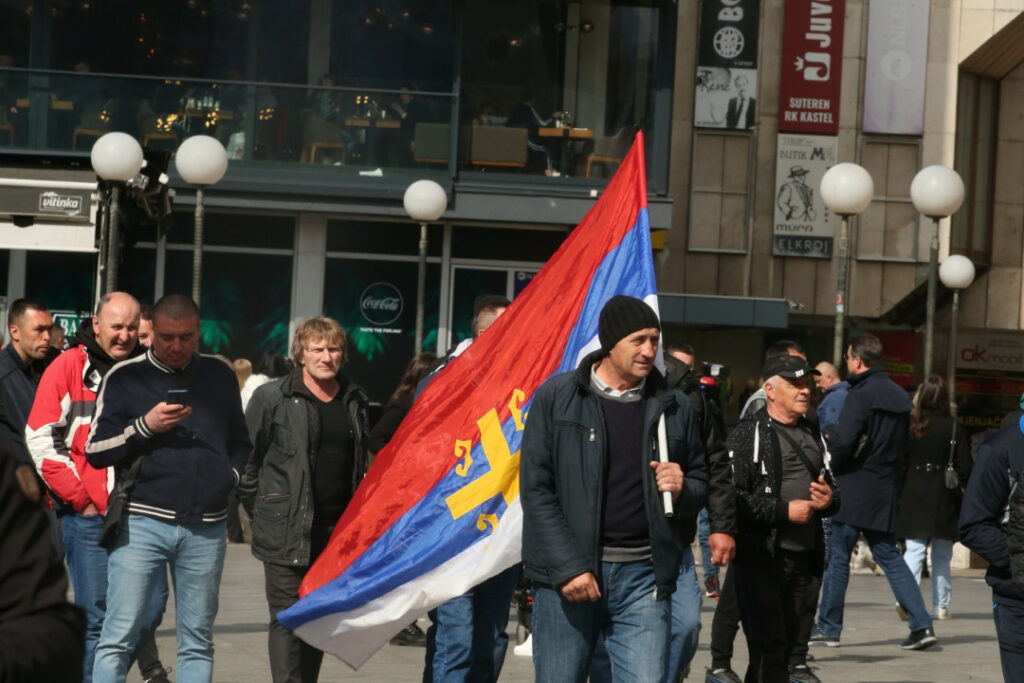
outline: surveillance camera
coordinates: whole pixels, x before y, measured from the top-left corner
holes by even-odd
[[[34,223],[34,217],[26,215],[13,215],[12,220],[13,224],[18,227],[23,228],[31,227]]]

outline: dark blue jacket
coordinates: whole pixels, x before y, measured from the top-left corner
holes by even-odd
[[[985,581],[992,587],[994,602],[1024,607],[1024,598],[1012,580],[1010,551],[1008,546],[1007,521],[1011,479],[1020,482],[1024,472],[1024,437],[1018,424],[1011,424],[990,435],[979,448],[961,506],[959,529],[962,543],[989,562]]]
[[[616,502],[604,499],[606,460],[606,432],[601,400],[590,387],[590,369],[602,356],[599,350],[583,359],[576,371],[551,377],[535,392],[521,445],[520,482],[523,513],[523,563],[527,577],[555,587],[584,572],[600,573],[603,508]],[[682,550],[667,519],[649,462],[657,459],[655,448],[658,419],[665,414],[670,461],[680,464],[684,473],[683,492],[675,504],[675,515],[694,516],[706,502],[708,477],[703,448],[690,401],[679,390],[668,387],[662,375],[655,370],[648,376],[644,390],[644,438],[636,464],[644,473],[643,482],[655,577],[659,592],[670,593],[675,589]]]
[[[880,365],[848,378],[850,389],[838,421],[827,430],[829,452],[832,457],[832,468],[843,496],[843,504],[832,520],[864,530],[890,532],[894,530],[904,472],[909,430],[909,415],[914,406],[907,393],[888,378]],[[866,431],[870,440],[870,452],[860,460],[853,458],[859,438]]]
[[[840,381],[824,390],[824,396],[817,409],[818,427],[823,435],[831,425],[836,423],[844,405],[850,386],[847,381]]]
[[[0,351],[0,436],[7,440],[13,453],[25,464],[34,464],[27,449],[25,438],[25,429],[32,406],[41,372],[36,374],[34,367],[23,362],[11,343]]]
[[[216,357],[195,355],[185,369],[176,371],[165,365],[149,350],[146,354],[117,364],[106,375],[97,398],[96,409],[86,449],[86,458],[96,468],[117,465],[120,471],[132,462],[135,456],[143,457],[128,508],[130,512],[177,524],[221,521],[226,519],[226,497],[240,479],[252,448],[242,410],[237,379],[229,366]],[[166,398],[167,390],[188,385],[192,414],[166,433],[154,433],[147,427],[143,418],[152,407]]]

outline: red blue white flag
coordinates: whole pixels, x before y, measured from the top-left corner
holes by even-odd
[[[327,548],[306,574],[297,604],[278,614],[279,621],[306,641],[358,668],[399,630],[440,603],[457,596],[520,560],[522,514],[519,495],[520,444],[533,393],[549,376],[573,370],[585,355],[598,348],[598,316],[606,300],[621,293],[643,299],[658,312],[651,246],[642,134],[637,135],[633,147],[595,205],[505,313],[425,388],[389,444],[378,455],[337,526]]]

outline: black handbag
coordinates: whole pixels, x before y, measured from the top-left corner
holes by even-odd
[[[957,423],[954,417],[953,428],[950,444],[949,458],[944,473],[944,480],[946,488],[951,491],[961,491],[961,485],[958,474],[954,467],[954,458],[956,443],[956,431]]]
[[[131,492],[134,487],[143,456],[138,456],[129,468],[124,478],[117,481],[109,497],[106,511],[104,517],[103,530],[98,542],[99,546],[108,550],[112,550],[121,532],[124,516],[126,512]]]

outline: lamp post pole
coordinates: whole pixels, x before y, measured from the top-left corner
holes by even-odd
[[[949,344],[947,360],[947,382],[951,406],[955,404],[956,359],[959,309],[959,297],[960,291],[970,286],[975,276],[975,269],[973,264],[967,257],[960,255],[950,255],[938,269],[938,273],[944,285],[953,290],[953,299],[949,335]]]
[[[192,299],[199,305],[201,293],[202,251],[204,224],[203,190],[201,186],[196,188],[196,203],[194,213],[193,267],[192,280]]]
[[[822,199],[829,211],[841,218],[840,230],[837,253],[837,286],[833,357],[833,364],[839,367],[843,351],[843,336],[845,319],[848,251],[848,223],[850,217],[862,213],[870,204],[873,194],[873,182],[869,173],[861,166],[847,161],[835,165],[826,171],[822,178],[820,189]]]
[[[104,262],[103,266],[104,294],[115,290],[117,286],[119,241],[119,203],[121,187],[138,174],[144,163],[143,150],[134,138],[124,132],[111,132],[100,137],[94,144],[90,153],[91,164],[98,176],[110,184],[110,197],[104,226],[101,226],[101,258]]]
[[[934,319],[935,315],[939,243],[939,222],[938,218],[933,218],[933,229],[930,244],[929,264],[927,288],[926,313],[926,327],[924,351],[924,364],[923,371],[925,377],[932,373],[933,361],[934,333]]]
[[[179,147],[175,156],[175,167],[185,182],[196,188],[196,202],[194,216],[192,297],[197,306],[201,304],[202,260],[202,251],[204,236],[204,188],[219,182],[226,172],[228,161],[226,150],[218,140],[210,136],[196,135],[185,140]]]
[[[840,367],[841,358],[843,351],[843,336],[845,312],[847,276],[848,224],[848,215],[842,215],[837,254],[837,280],[836,309],[834,327],[833,354],[833,363],[834,367]]]
[[[934,342],[934,320],[936,304],[936,284],[938,277],[939,221],[943,218],[950,216],[960,207],[964,196],[964,185],[959,175],[952,169],[939,165],[931,165],[916,173],[910,188],[911,198],[916,210],[934,221],[930,247],[927,293],[923,370],[925,377],[932,373]]]
[[[420,227],[418,268],[417,277],[416,316],[414,340],[414,355],[421,353],[424,333],[425,301],[425,288],[428,236],[428,223],[439,219],[447,207],[447,196],[443,188],[433,180],[419,180],[414,182],[406,189],[403,199],[403,205],[409,217],[418,222]]]

